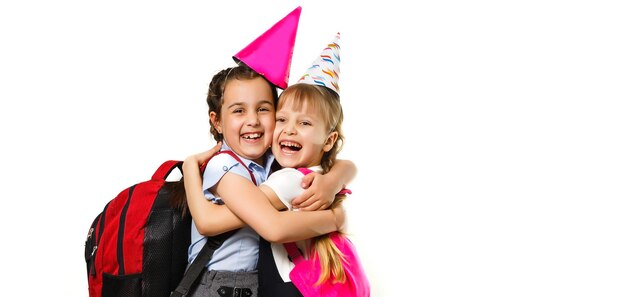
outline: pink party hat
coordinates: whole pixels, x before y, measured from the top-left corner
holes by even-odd
[[[290,68],[301,10],[299,6],[274,25],[233,57],[237,61],[241,61],[254,70],[263,76],[273,84],[282,89],[286,88],[289,80]]]
[[[333,40],[322,52],[318,58],[314,61],[312,65],[299,80],[298,83],[304,83],[324,86],[329,88],[339,94],[339,84],[338,84],[340,69],[340,48],[339,44],[340,32],[336,36]]]

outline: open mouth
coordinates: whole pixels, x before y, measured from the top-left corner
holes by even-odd
[[[263,134],[261,133],[246,133],[241,136],[242,138],[250,140],[255,140],[261,138]]]
[[[296,152],[300,150],[301,150],[302,146],[298,143],[290,141],[283,141],[279,143],[281,148],[281,150]]]

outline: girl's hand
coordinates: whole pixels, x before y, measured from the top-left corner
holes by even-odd
[[[305,189],[303,193],[292,201],[293,208],[307,211],[311,211],[329,208],[335,198],[335,194],[342,189],[336,189],[337,183],[331,178],[324,175],[313,172],[303,176],[301,187]]]
[[[185,173],[185,170],[195,169],[199,170],[200,166],[201,166],[215,154],[220,151],[221,146],[221,142],[218,142],[214,147],[207,151],[192,155],[186,158],[183,163],[183,173]]]

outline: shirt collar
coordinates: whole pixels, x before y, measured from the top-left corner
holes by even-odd
[[[323,170],[321,166],[322,165],[318,165],[314,166],[308,167],[308,169],[318,173],[321,173]]]
[[[255,166],[259,168],[263,168],[264,167],[260,165],[253,161],[241,156],[232,150],[226,143],[227,142],[222,142],[221,151],[223,150],[227,150],[231,151],[237,155],[244,163],[245,166],[249,168],[253,168]],[[265,164],[264,168],[266,172],[269,172],[271,166],[275,159],[274,155],[272,154],[271,149],[268,149],[265,154]]]

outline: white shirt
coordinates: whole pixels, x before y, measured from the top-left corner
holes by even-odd
[[[263,184],[271,188],[282,202],[289,210],[293,210],[292,200],[300,195],[304,190],[301,186],[301,182],[304,174],[296,169],[292,168],[285,168],[271,174]],[[271,243],[272,251],[277,269],[284,282],[290,282],[289,273],[296,266],[288,259],[288,254],[283,244],[277,243]],[[307,258],[311,240],[297,241],[296,244],[303,253],[305,258]],[[321,172],[322,168],[319,166],[309,167],[309,169],[316,172]]]

